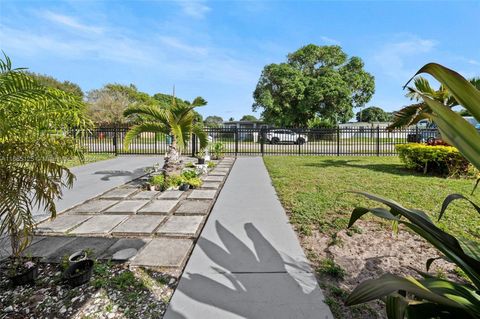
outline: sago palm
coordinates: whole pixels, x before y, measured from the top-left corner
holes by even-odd
[[[192,103],[179,103],[173,94],[171,104],[167,106],[157,105],[133,105],[127,108],[124,112],[124,116],[137,115],[140,123],[132,127],[127,133],[124,140],[125,148],[128,149],[132,141],[143,132],[161,133],[172,136],[172,142],[169,146],[168,151],[164,159],[163,171],[165,176],[180,174],[182,169],[181,153],[188,144],[193,133],[200,140],[200,148],[205,148],[208,143],[208,137],[201,124],[195,122],[196,113],[194,112],[194,108],[206,105],[207,103],[202,97],[196,97]]]
[[[66,133],[73,125],[84,129],[89,122],[83,116],[83,104],[78,98],[57,89],[48,88],[38,83],[21,69],[13,69],[9,58],[4,54],[4,59],[0,59],[0,208],[0,236],[10,236],[13,256],[18,257],[29,242],[35,225],[32,215],[32,208],[46,209],[54,218],[56,213],[54,200],[62,195],[62,187],[72,185],[75,176],[61,163],[66,159],[82,155],[73,138]]]

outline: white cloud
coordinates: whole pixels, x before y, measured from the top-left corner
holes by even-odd
[[[91,33],[100,34],[104,32],[104,28],[89,25],[78,22],[76,19],[70,16],[60,14],[50,11],[45,11],[41,13],[42,17],[50,21],[61,25],[66,26],[77,31],[79,31],[87,33]]]
[[[341,43],[341,42],[335,39],[325,36],[321,36],[320,39],[327,44],[334,45],[340,45]]]
[[[480,62],[476,60],[472,59],[469,59],[467,62],[472,65],[479,66],[480,66]]]
[[[375,52],[373,56],[375,63],[379,65],[384,73],[393,78],[398,79],[408,79],[414,72],[407,67],[407,60],[415,56],[417,56],[431,52],[433,48],[437,45],[436,41],[429,39],[422,39],[415,36],[411,36],[406,39],[395,42],[391,42],[384,45],[378,50]]]
[[[169,47],[191,54],[198,55],[205,55],[208,53],[208,49],[204,47],[195,46],[187,44],[181,41],[181,40],[174,37],[166,36],[160,36],[159,38],[161,42]]]
[[[183,13],[194,18],[204,18],[209,11],[211,11],[211,8],[206,5],[204,1],[200,0],[179,0],[178,2],[182,9]]]

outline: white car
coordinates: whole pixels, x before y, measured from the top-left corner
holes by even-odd
[[[287,129],[274,129],[266,133],[266,139],[270,144],[287,143],[292,143],[301,145],[302,144],[306,143],[308,141],[308,137],[305,135],[299,134]]]

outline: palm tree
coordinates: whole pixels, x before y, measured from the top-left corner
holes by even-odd
[[[165,177],[180,174],[182,169],[181,152],[187,146],[192,134],[196,135],[200,142],[200,148],[202,149],[206,147],[208,143],[208,137],[201,124],[195,122],[196,113],[193,109],[208,104],[202,97],[196,97],[192,103],[179,103],[173,93],[171,104],[166,107],[159,105],[133,105],[127,108],[124,112],[124,116],[137,115],[140,123],[132,127],[127,133],[124,140],[126,150],[133,140],[140,134],[145,132],[162,133],[172,136],[172,142],[165,157],[163,169]]]
[[[390,130],[416,124],[421,120],[427,118],[432,114],[431,110],[425,102],[423,102],[422,95],[438,102],[451,109],[459,104],[444,85],[440,85],[438,90],[433,89],[427,79],[420,76],[414,79],[414,87],[406,87],[407,91],[406,97],[419,102],[408,106],[395,113],[393,123],[387,128]],[[474,85],[478,89],[480,89],[480,78],[472,78],[469,82]]]
[[[83,115],[84,105],[79,98],[60,90],[46,87],[40,84],[22,69],[13,69],[10,59],[4,53],[4,59],[0,59],[0,216],[0,236],[9,235],[13,256],[18,257],[29,244],[35,225],[32,215],[32,208],[46,209],[50,213],[52,218],[56,216],[55,199],[60,197],[64,186],[71,187],[75,176],[61,162],[76,155],[82,158],[81,150],[77,145],[73,137],[66,133],[73,125],[84,129],[89,122]]]

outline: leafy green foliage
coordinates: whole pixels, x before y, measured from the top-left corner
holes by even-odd
[[[345,271],[340,265],[336,264],[334,260],[330,258],[326,258],[321,260],[318,269],[317,267],[317,272],[331,276],[335,278],[342,279],[343,279],[345,275]]]
[[[223,122],[223,118],[219,116],[207,116],[203,122],[206,127],[212,127],[214,128],[219,127],[221,126]]]
[[[149,182],[150,182],[151,185],[157,186],[161,188],[163,188],[163,187],[165,183],[165,177],[162,175],[155,175],[151,177]]]
[[[182,174],[183,177],[187,179],[193,178],[197,177],[197,174],[195,170],[185,170]]]
[[[85,96],[81,88],[78,84],[68,81],[60,81],[51,76],[25,71],[25,73],[41,85],[63,91],[77,97],[81,100]]]
[[[281,126],[306,126],[308,120],[317,116],[335,123],[348,121],[353,115],[352,108],[367,104],[374,92],[374,77],[362,69],[364,65],[361,59],[357,57],[353,57],[347,60],[347,56],[339,46],[318,46],[311,43],[288,55],[287,63],[265,65],[253,95],[254,97],[253,111],[262,110],[262,117],[266,122]]]
[[[13,69],[9,58],[5,56],[0,62],[0,206],[0,234],[9,234],[13,253],[17,258],[30,241],[34,225],[32,214],[33,207],[38,207],[49,212],[53,218],[56,214],[55,200],[61,196],[63,187],[71,187],[75,176],[61,163],[75,156],[82,158],[82,151],[68,133],[73,126],[87,128],[89,123],[84,114],[84,106],[79,97],[58,89],[44,86],[20,69]]]
[[[216,167],[217,164],[215,162],[211,161],[209,161],[207,165],[208,168],[212,168]]]
[[[245,115],[239,120],[242,121],[247,121],[254,122],[259,120],[253,115]]]
[[[439,146],[432,146],[416,143],[409,144],[400,144],[395,147],[401,160],[405,163],[406,167],[412,169],[426,173],[439,174],[445,176],[463,176],[468,173],[470,164],[455,147],[438,145]]]
[[[361,111],[356,113],[356,117],[357,121],[362,122],[385,122],[390,120],[391,119],[391,115],[387,112],[380,108],[379,107],[371,106],[372,107],[368,107]]]
[[[480,246],[478,242],[466,240],[459,236],[455,237],[437,227],[423,211],[408,209],[391,200],[364,192],[360,194],[387,207],[374,208],[356,207],[351,214],[349,226],[353,225],[360,217],[368,213],[393,222],[395,225],[402,224],[419,235],[441,252],[443,256],[463,271],[472,284],[456,283],[418,271],[423,278],[418,280],[412,277],[403,278],[390,274],[386,274],[379,278],[366,281],[357,286],[348,298],[345,304],[352,305],[367,302],[374,299],[384,299],[386,303],[386,310],[389,318],[436,318],[440,317],[451,318],[480,318]],[[478,168],[480,167],[480,136],[470,124],[458,114],[452,111],[450,105],[458,102],[478,120],[480,119],[480,92],[459,74],[438,64],[430,63],[421,68],[416,74],[429,73],[442,83],[440,92],[432,90],[427,81],[422,78],[416,80],[415,84],[418,89],[421,85],[422,91],[409,88],[409,94],[418,95],[429,109],[425,114],[437,124],[444,138],[455,147]],[[450,203],[456,199],[466,199],[462,194],[451,194],[442,203],[441,217]],[[479,214],[480,207],[469,200]],[[434,259],[430,259],[427,263],[428,268]],[[434,98],[438,93],[444,98]]]
[[[210,147],[210,152],[212,155],[212,159],[218,160],[219,159],[223,158],[225,154],[225,145],[221,142],[214,142]]]

